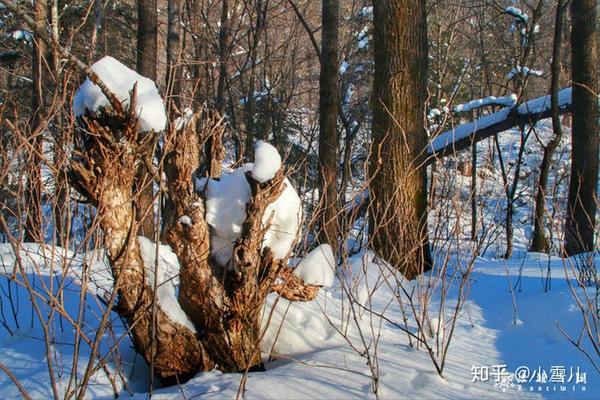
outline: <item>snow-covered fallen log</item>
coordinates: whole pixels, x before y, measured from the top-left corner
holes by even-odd
[[[465,149],[477,142],[516,126],[527,124],[534,124],[540,120],[550,117],[550,95],[546,95],[512,107],[508,107],[473,121],[455,127],[433,138],[426,152],[432,161],[436,158],[445,156]],[[560,113],[570,112],[572,103],[571,96],[571,88],[567,87],[561,90],[558,95],[559,109]]]

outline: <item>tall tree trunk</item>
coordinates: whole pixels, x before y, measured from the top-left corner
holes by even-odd
[[[70,213],[69,196],[69,188],[66,175],[66,158],[68,142],[70,135],[63,130],[63,117],[60,113],[54,117],[53,130],[53,140],[54,144],[53,155],[53,161],[56,168],[53,209],[53,214],[55,229],[55,235],[57,243],[61,246],[65,246],[68,242]],[[52,49],[52,80],[54,87],[53,89],[56,95],[61,95],[62,86],[60,68],[60,53],[56,49]],[[56,40],[60,42],[60,25],[58,9],[58,0],[52,0],[51,11],[51,21],[52,35]]]
[[[471,191],[470,195],[471,205],[471,233],[470,231],[472,241],[477,241],[477,228],[478,224],[477,207],[477,164],[478,160],[477,153],[477,143],[474,142],[472,145],[471,154]]]
[[[425,3],[418,0],[374,0],[374,45],[375,63],[373,105],[373,121],[372,146],[369,165],[371,204],[369,212],[369,234],[375,251],[384,259],[402,271],[410,279],[431,267],[431,257],[427,228],[427,202],[426,169],[423,165],[423,155],[427,146],[424,120],[427,76],[427,35]]]
[[[573,0],[571,4],[572,22],[571,38],[572,52],[572,94],[573,112],[571,170],[565,232],[565,251],[567,255],[573,255],[594,250],[594,241],[597,201],[599,143],[598,122],[598,77],[597,20],[597,0]]]
[[[182,69],[178,64],[180,59],[182,42],[181,41],[182,4],[182,0],[168,0],[168,25],[167,48],[167,60],[166,81],[167,93],[179,109],[181,105],[181,89]]]
[[[142,75],[156,81],[157,73],[157,0],[137,0],[138,25],[137,28],[137,72]],[[154,216],[154,209],[153,178],[145,165],[140,165],[137,172],[135,192],[138,194],[135,202],[136,210],[136,215],[140,219],[138,234],[153,239],[155,229]]]
[[[32,103],[32,114],[30,128],[31,132],[30,139],[33,151],[29,152],[28,168],[28,182],[26,190],[27,214],[25,228],[25,241],[43,241],[42,222],[42,196],[43,186],[41,172],[43,145],[43,128],[45,113],[45,94],[47,79],[47,72],[48,60],[46,60],[47,44],[40,38],[36,36],[33,48],[32,61],[33,84]],[[42,29],[46,28],[48,16],[48,4],[46,0],[35,0],[34,5],[34,19],[37,26]]]
[[[101,28],[102,22],[103,13],[102,6],[102,0],[94,0],[93,9],[93,17],[94,17],[91,35],[88,56],[88,63],[92,63],[94,58],[98,40],[98,34]]]
[[[222,0],[222,4],[220,24],[221,24],[219,34],[219,77],[217,90],[216,107],[218,112],[222,114],[225,108],[225,99],[227,76],[227,61],[229,57],[229,47],[228,43],[229,37],[229,0]]]
[[[551,114],[554,137],[544,148],[544,152],[542,162],[540,168],[540,173],[535,201],[534,222],[534,231],[530,250],[536,252],[550,252],[550,244],[545,234],[546,195],[548,179],[553,156],[562,138],[562,131],[558,98],[560,74],[561,58],[562,32],[563,18],[565,7],[565,0],[559,0],[556,7],[553,43],[553,55],[551,67]]]
[[[319,238],[322,243],[329,243],[337,254],[337,238],[339,234],[337,176],[338,167],[337,156],[337,119],[339,103],[338,78],[338,37],[339,15],[339,0],[322,0],[322,40],[319,103],[319,123],[320,127],[319,140],[319,187],[321,188],[320,215],[321,232]]]

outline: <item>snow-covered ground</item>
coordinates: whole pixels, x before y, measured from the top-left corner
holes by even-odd
[[[469,296],[458,317],[442,378],[436,373],[428,353],[423,347],[417,350],[400,327],[405,327],[395,288],[396,276],[361,252],[349,260],[347,271],[337,277],[333,287],[321,291],[317,300],[309,303],[290,303],[271,295],[264,316],[273,315],[263,342],[267,372],[252,373],[246,378],[245,398],[356,398],[373,397],[374,381],[381,398],[511,398],[518,397],[579,398],[599,398],[600,392],[596,371],[590,361],[569,342],[558,326],[576,338],[582,326],[581,313],[571,294],[561,259],[535,253],[505,261],[478,258],[467,287]],[[2,315],[12,334],[4,326],[0,331],[1,361],[8,366],[34,398],[46,398],[52,395],[45,354],[44,336],[37,317],[32,312],[26,289],[1,279]],[[65,283],[64,309],[71,317],[78,318],[81,264],[85,258],[90,268],[90,283],[82,331],[92,339],[103,308],[96,295],[105,296],[103,290],[111,286],[103,261],[91,262],[91,255],[66,254],[66,259],[57,255],[60,251],[29,244],[21,250],[22,261],[29,269],[28,277],[41,293],[52,284]],[[148,367],[135,354],[128,336],[119,343],[120,361],[109,356],[106,370],[96,373],[87,392],[88,397],[112,397],[113,390],[105,374],[114,374],[119,361],[124,367],[124,380],[137,399],[147,396]],[[201,373],[180,387],[155,388],[152,396],[159,398],[234,398],[238,392],[242,374]],[[52,361],[59,391],[65,391],[74,361],[75,331],[64,316],[56,315],[50,327]],[[125,331],[118,317],[112,313],[113,328],[103,340],[100,353],[103,357]],[[452,284],[446,299],[444,341],[448,340],[452,311],[457,297],[457,284]],[[19,398],[19,391],[5,375],[0,375],[0,397]],[[14,257],[9,245],[0,245],[0,253],[5,275],[13,272]],[[87,366],[89,348],[82,340],[78,359],[79,379]],[[427,276],[420,281],[402,283],[408,292],[422,290],[430,280]],[[68,266],[65,281],[58,272],[50,279],[50,268],[59,269],[61,265]],[[497,378],[507,377],[516,371],[522,383],[519,387],[516,380],[496,382]],[[439,291],[430,301],[430,311],[439,309]],[[9,293],[17,309],[19,329],[12,316]],[[408,328],[416,333],[416,325],[408,310]],[[116,378],[117,390],[128,394],[120,378]],[[545,291],[548,266],[551,272],[550,289]],[[363,275],[362,260],[368,260],[366,280]],[[40,299],[36,302],[43,312],[49,307]],[[436,351],[434,336],[427,339]]]

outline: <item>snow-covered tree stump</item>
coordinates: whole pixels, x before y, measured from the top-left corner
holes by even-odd
[[[211,227],[207,221],[205,202],[194,181],[194,173],[200,166],[203,142],[212,131],[210,126],[196,127],[196,114],[180,126],[172,124],[163,148],[165,174],[167,178],[167,200],[163,218],[166,239],[179,261],[180,286],[177,300],[169,303],[170,309],[163,309],[160,289],[154,294],[153,265],[145,265],[144,261],[149,256],[135,235],[139,219],[134,206],[135,191],[134,180],[138,167],[149,164],[147,154],[154,154],[157,138],[151,119],[145,121],[147,128],[141,128],[140,119],[144,118],[143,107],[136,103],[136,86],[133,86],[125,112],[118,112],[106,104],[96,109],[88,107],[89,98],[75,99],[86,106],[77,110],[82,146],[81,153],[72,159],[69,176],[72,185],[96,207],[105,242],[106,251],[115,281],[114,290],[118,297],[117,312],[129,323],[136,348],[164,381],[180,380],[216,366],[224,372],[247,371],[261,366],[260,340],[262,312],[267,295],[274,291],[288,299],[304,301],[313,299],[320,287],[303,283],[302,278],[292,274],[286,262],[295,238],[276,241],[270,229],[271,223],[281,223],[280,210],[271,205],[291,189],[282,169],[280,156],[270,157],[273,147],[264,143],[257,147],[257,163],[253,170],[247,169],[242,183],[249,186],[250,192],[241,229],[232,245],[231,253],[219,259],[211,255]],[[131,76],[132,80],[139,83],[142,77]],[[298,227],[299,214],[292,227]]]

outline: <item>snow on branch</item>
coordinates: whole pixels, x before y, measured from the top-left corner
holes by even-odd
[[[518,125],[527,124],[533,124],[542,119],[550,117],[550,96],[546,95],[526,102],[520,105],[508,107],[473,121],[455,127],[433,138],[427,150],[428,156],[442,157],[470,147],[472,144]],[[560,113],[569,112],[572,104],[571,93],[571,88],[567,87],[561,90],[558,95]]]
[[[491,96],[485,98],[472,100],[466,103],[457,105],[453,109],[454,112],[468,112],[472,110],[486,106],[497,106],[510,107],[515,105],[517,101],[517,98],[516,94],[513,94],[501,97]]]
[[[523,77],[532,76],[541,77],[543,76],[543,72],[544,71],[531,69],[527,67],[525,67],[517,66],[512,68],[510,72],[506,75],[509,80],[514,78],[514,77],[518,75],[522,75]]]
[[[529,18],[527,14],[522,11],[521,9],[511,6],[506,8],[504,12],[514,17],[524,23],[527,23]]]

